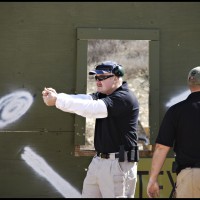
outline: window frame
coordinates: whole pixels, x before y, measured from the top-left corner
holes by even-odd
[[[149,40],[149,102],[149,121],[150,145],[154,141],[157,135],[159,128],[160,121],[159,120],[159,29],[129,29],[107,28],[77,28],[77,52],[76,75],[76,94],[85,94],[87,90],[87,58],[88,44],[88,40],[93,39],[98,39],[121,40]],[[89,155],[94,154],[89,150],[81,150],[80,146],[85,144],[86,118],[76,115],[75,118],[75,138],[74,142],[75,146],[75,156],[85,155]]]

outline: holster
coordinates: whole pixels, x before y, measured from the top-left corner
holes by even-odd
[[[119,156],[119,162],[124,162],[125,158],[124,157],[125,150],[124,152],[124,145],[120,145]]]
[[[178,165],[177,161],[173,161],[172,164],[172,171],[173,173],[177,173],[178,169]]]
[[[129,150],[127,154],[128,162],[138,162],[139,160],[139,153],[138,146],[133,147],[131,150]]]

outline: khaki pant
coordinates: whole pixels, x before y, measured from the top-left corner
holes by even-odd
[[[82,197],[83,198],[116,198],[123,197],[125,198],[130,197],[134,197],[137,179],[137,162],[130,162],[126,161],[122,162],[119,162],[118,159],[104,159],[96,156],[95,155],[90,164],[83,184]]]
[[[177,177],[176,189],[176,193],[175,197],[178,198],[200,198],[200,168],[187,168],[182,170],[181,171]]]

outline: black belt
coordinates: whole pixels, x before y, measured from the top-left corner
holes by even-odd
[[[105,159],[108,159],[114,156],[114,158],[119,158],[119,153],[103,153],[97,152],[97,156]]]
[[[200,162],[197,163],[193,164],[191,164],[183,165],[178,167],[177,174],[179,174],[181,170],[182,170],[186,168],[200,168]]]

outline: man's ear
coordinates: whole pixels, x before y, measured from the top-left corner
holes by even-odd
[[[119,80],[119,77],[115,75],[114,78],[115,81]]]
[[[114,76],[114,82],[118,81],[118,77],[116,76]]]

